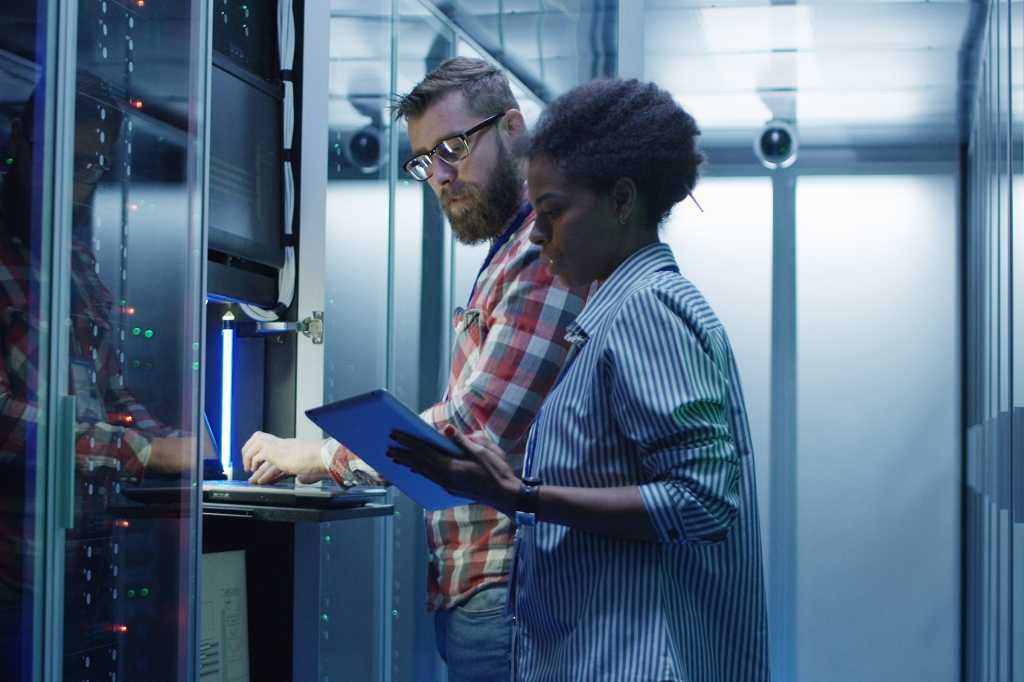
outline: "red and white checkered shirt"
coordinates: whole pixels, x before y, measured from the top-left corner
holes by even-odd
[[[120,479],[141,478],[150,453],[150,443],[155,437],[181,435],[156,420],[125,385],[117,339],[126,324],[123,314],[115,309],[113,297],[98,275],[96,258],[85,243],[75,239],[70,254],[71,273],[69,370],[68,391],[76,396],[76,463],[83,470],[108,469]],[[33,476],[35,442],[40,418],[39,383],[42,379],[38,364],[45,349],[39,348],[40,304],[41,273],[27,245],[5,234],[0,239],[0,384],[0,517],[0,588],[22,589],[30,575],[22,575],[35,550],[28,542],[32,510],[32,498],[26,498],[26,475]],[[0,214],[0,228],[6,227]]]
[[[540,248],[528,240],[535,214],[525,207],[506,242],[500,245],[479,275],[467,308],[457,308],[453,315],[454,342],[451,367],[445,399],[423,412],[422,417],[440,430],[450,423],[464,433],[483,432],[512,458],[513,467],[520,468],[527,435],[534,418],[563,365],[569,347],[564,338],[566,328],[582,309],[589,288],[568,288],[554,278],[540,256]],[[429,559],[428,582],[428,608],[434,610],[454,607],[485,586],[507,581],[511,565],[513,525],[509,518],[487,506],[476,504],[426,514]],[[330,471],[341,484],[359,480],[366,466],[343,447],[336,448]]]

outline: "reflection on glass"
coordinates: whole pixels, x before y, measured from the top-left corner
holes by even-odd
[[[63,628],[64,635],[63,670],[66,679],[188,679],[192,604],[189,579],[196,552],[192,483],[195,479],[196,442],[198,265],[194,256],[199,234],[195,209],[199,186],[193,173],[198,135],[195,125],[194,69],[198,68],[194,9],[190,1],[119,4],[98,0],[79,2],[78,59],[75,98],[71,236],[66,260],[69,266],[67,392],[75,397],[75,523],[66,535]]]
[[[47,57],[38,47],[46,44],[45,14],[40,24],[35,2],[0,5],[0,488],[0,680],[20,682],[32,679],[33,630],[40,625],[36,613],[43,600],[39,582],[43,555],[36,527],[38,494],[36,472],[47,434],[41,427],[41,409],[45,409],[47,394],[46,356],[48,307],[41,283],[49,268],[48,235],[42,230],[40,210],[43,203],[43,159],[51,146],[43,127],[44,105],[37,90]]]
[[[580,82],[615,75],[617,68],[618,3],[601,0],[570,0],[566,2],[484,3],[461,0],[429,0],[435,7],[474,41],[503,64],[513,77],[547,102]]]

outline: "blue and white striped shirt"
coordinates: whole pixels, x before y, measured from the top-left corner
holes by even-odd
[[[589,301],[567,333],[575,357],[537,416],[530,438],[533,472],[544,484],[593,488],[637,485],[660,542],[648,543],[607,538],[549,522],[522,528],[517,578],[515,642],[516,679],[536,681],[762,682],[769,679],[767,624],[751,439],[738,373],[726,332],[698,290],[676,272],[670,247],[659,243],[638,251],[621,264]]]

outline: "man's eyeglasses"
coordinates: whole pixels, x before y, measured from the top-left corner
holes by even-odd
[[[491,116],[460,134],[443,140],[427,153],[412,157],[403,164],[403,168],[415,179],[422,182],[430,178],[433,174],[433,160],[435,156],[450,164],[454,164],[468,157],[471,150],[469,138],[473,135],[498,121],[506,112],[502,112]]]

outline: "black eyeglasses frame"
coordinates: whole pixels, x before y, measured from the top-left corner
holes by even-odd
[[[455,161],[461,161],[468,157],[472,150],[469,138],[478,132],[495,123],[508,113],[504,111],[487,118],[461,133],[442,140],[427,153],[415,155],[404,162],[402,166],[405,171],[417,181],[424,182],[432,176],[433,159],[444,145],[453,140],[460,140],[467,152]],[[429,162],[426,166],[425,177],[419,179],[410,169],[411,165],[421,159],[425,159]]]

